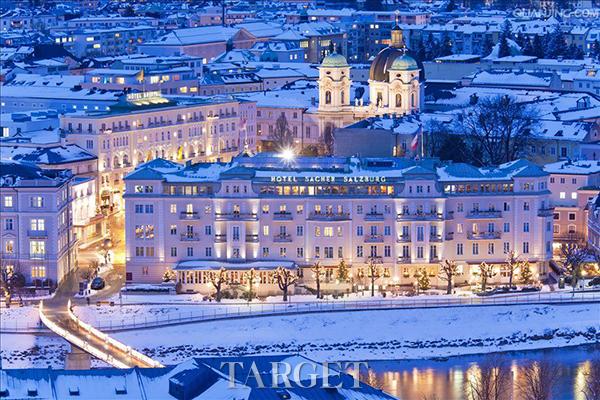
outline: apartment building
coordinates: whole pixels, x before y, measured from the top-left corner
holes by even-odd
[[[209,272],[225,267],[233,283],[245,285],[254,272],[259,293],[265,295],[279,292],[272,276],[276,267],[298,268],[303,284],[314,287],[313,275],[309,268],[318,261],[326,270],[326,281],[335,286],[335,270],[342,260],[350,267],[348,282],[339,283],[345,290],[366,288],[369,284],[368,263],[376,263],[379,273],[376,284],[380,287],[413,285],[416,271],[427,271],[434,286],[445,285],[438,277],[439,263],[446,259],[457,261],[460,271],[455,284],[468,285],[478,281],[479,264],[483,261],[497,266],[497,274],[490,280],[494,283],[506,282],[507,276],[504,265],[507,251],[514,250],[535,268],[535,274],[543,278],[552,255],[552,210],[547,173],[528,161],[520,160],[489,169],[463,164],[445,164],[429,159],[418,161],[395,158],[298,157],[293,159],[262,153],[252,157],[245,155],[234,158],[230,163],[180,164],[165,160],[155,160],[141,166],[126,177],[126,266],[128,282],[160,282],[166,270],[175,271],[183,291],[212,293]]]
[[[600,162],[595,160],[581,160],[577,161],[561,161],[545,165],[544,170],[550,174],[549,186],[554,207],[553,224],[554,241],[558,244],[569,242],[586,242],[588,235],[588,220],[589,204],[600,189]]]
[[[30,163],[2,160],[0,164],[1,173],[0,177],[1,253],[1,268],[9,272],[19,272],[25,276],[27,284],[36,287],[49,289],[54,287],[67,274],[75,267],[77,239],[73,232],[72,211],[72,192],[73,178],[69,170],[48,170],[37,167]]]
[[[182,161],[207,161],[228,160],[239,153],[246,142],[250,149],[254,148],[256,106],[251,102],[234,100],[227,97],[215,97],[211,99],[191,98],[187,97],[169,101],[158,92],[139,92],[123,95],[117,104],[108,111],[87,113],[83,112],[61,116],[60,127],[65,132],[67,142],[74,143],[98,157],[98,177],[101,206],[120,209],[123,186],[123,177],[139,164],[158,158]]]

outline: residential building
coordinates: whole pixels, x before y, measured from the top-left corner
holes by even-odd
[[[426,271],[435,287],[446,285],[439,278],[439,263],[446,259],[458,262],[460,272],[455,281],[459,286],[478,282],[478,265],[483,261],[497,266],[498,275],[490,281],[495,284],[507,281],[503,270],[507,251],[513,250],[530,262],[537,276],[544,277],[552,254],[552,210],[547,172],[527,161],[521,160],[491,168],[478,168],[464,164],[444,164],[428,159],[419,162],[398,158],[297,157],[293,159],[263,153],[252,157],[242,155],[227,163],[184,165],[165,160],[155,160],[139,167],[125,178],[126,264],[128,282],[159,283],[167,270],[175,271],[182,291],[213,293],[209,273],[224,267],[241,292],[254,272],[259,296],[280,293],[273,277],[276,267],[299,268],[300,282],[312,288],[315,284],[310,268],[317,261],[328,271],[321,287],[340,291],[365,289],[370,286],[368,265],[374,262],[381,273],[376,283],[379,288],[414,285],[415,273]],[[342,260],[349,266],[351,279],[336,285],[333,274]]]
[[[28,286],[49,289],[54,288],[76,265],[76,238],[73,227],[73,201],[72,194],[73,178],[70,170],[54,170],[42,169],[32,164],[6,160],[1,160],[0,164],[1,174],[0,178],[1,252],[1,268],[9,272],[20,272],[25,278]]]

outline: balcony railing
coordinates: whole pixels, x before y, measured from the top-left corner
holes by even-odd
[[[292,240],[291,234],[278,234],[273,237],[273,241],[276,242],[291,242]]]
[[[251,221],[255,221],[259,219],[256,213],[229,212],[231,213],[215,213],[215,221],[229,221],[236,220]]]
[[[215,243],[223,243],[227,241],[227,235],[223,234],[216,234],[214,238]]]
[[[467,238],[471,240],[484,240],[499,239],[501,236],[501,232],[497,231],[493,231],[495,232],[468,232],[467,234]]]
[[[411,258],[410,256],[406,257],[402,256],[399,256],[398,259],[398,263],[408,264],[411,263]]]
[[[408,235],[402,235],[398,236],[397,241],[399,243],[406,243],[411,241],[410,235],[406,234]]]
[[[278,211],[280,212],[275,212],[273,215],[273,219],[276,220],[292,220],[293,218],[292,213],[288,211]]]
[[[250,234],[246,235],[246,242],[249,243],[258,243],[259,241],[259,236],[256,234]]]
[[[399,221],[432,220],[443,220],[445,216],[441,213],[429,213],[421,212],[423,213],[416,212],[412,213],[402,213],[398,214],[397,219]]]
[[[430,235],[430,242],[442,242],[444,238],[442,235]]]
[[[383,213],[372,212],[365,214],[365,215],[364,219],[367,221],[380,221],[384,220],[384,215]]]
[[[447,232],[445,235],[445,240],[448,241],[454,240],[454,232]]]
[[[309,215],[309,220],[330,221],[341,221],[350,220],[350,214],[345,212],[339,213],[329,213],[311,212]]]
[[[200,219],[200,216],[198,212],[181,212],[180,215],[180,219],[185,220],[193,220]]]
[[[371,235],[366,235],[364,239],[365,242],[368,243],[381,243],[385,240],[384,239],[383,235],[378,234],[375,234]]]
[[[31,237],[48,237],[48,235],[47,230],[28,230],[28,236]]]
[[[502,212],[497,210],[472,210],[467,213],[467,218],[474,219],[479,219],[498,218],[502,218]]]
[[[180,235],[180,240],[183,241],[199,241],[200,239],[200,237],[198,233],[184,233]]]
[[[544,209],[539,209],[537,215],[540,217],[548,217],[553,216],[554,212],[554,208],[542,208]]]

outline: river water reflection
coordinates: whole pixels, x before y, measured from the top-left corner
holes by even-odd
[[[448,400],[461,400],[465,398],[464,391],[465,381],[471,368],[477,369],[478,365],[485,361],[485,356],[474,355],[454,357],[445,360],[385,361],[369,362],[370,373],[362,375],[362,379],[403,400],[421,400],[425,399]],[[521,367],[533,361],[547,360],[559,366],[560,372],[554,394],[554,400],[586,400],[582,390],[586,373],[589,369],[590,361],[600,359],[600,344],[567,348],[532,351],[503,353],[503,357],[511,368],[514,383],[513,394],[513,399],[520,399],[516,384]]]

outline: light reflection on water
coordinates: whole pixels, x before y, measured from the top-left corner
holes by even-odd
[[[486,360],[484,355],[454,357],[444,360],[385,361],[369,362],[369,372],[362,371],[360,379],[403,400],[464,400],[468,377],[478,373],[480,364]],[[586,376],[590,368],[590,361],[600,359],[600,345],[589,345],[569,348],[505,353],[501,355],[510,367],[510,379],[512,383],[512,399],[520,399],[518,384],[523,366],[535,361],[548,361],[559,367],[559,372],[553,398],[557,400],[586,400],[583,391]],[[350,369],[348,373],[355,374]]]

